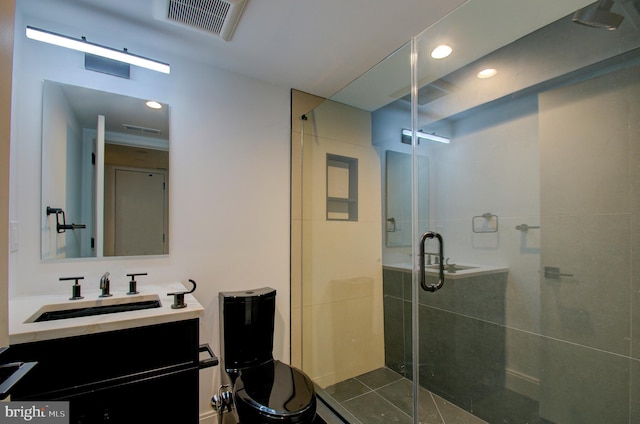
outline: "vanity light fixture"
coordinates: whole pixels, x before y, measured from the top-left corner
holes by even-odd
[[[447,57],[451,54],[453,49],[449,46],[447,45],[438,45],[431,53],[431,57],[435,59],[442,59]]]
[[[497,74],[497,70],[493,68],[488,68],[478,72],[477,77],[477,78],[484,79],[490,78],[496,75]]]
[[[157,101],[149,100],[145,103],[146,105],[146,106],[152,109],[162,109],[163,105]]]
[[[125,50],[121,51],[93,43],[88,42],[85,38],[77,39],[29,26],[27,26],[26,31],[27,38],[91,54],[118,61],[141,67],[168,74],[170,73],[170,67],[168,64],[140,56],[129,53]]]
[[[425,133],[420,130],[416,132],[416,136],[419,138],[446,144],[450,144],[450,138],[445,137],[434,134]],[[402,136],[411,137],[412,133],[410,129],[402,129]],[[409,142],[408,144],[410,144],[410,140]]]

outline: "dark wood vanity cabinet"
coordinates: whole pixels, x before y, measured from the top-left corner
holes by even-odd
[[[37,361],[38,365],[15,387],[12,393],[12,400],[19,401],[37,400],[52,401],[70,401],[71,424],[108,422],[117,424],[124,423],[159,422],[198,423],[198,373],[199,369],[198,318],[180,321],[93,334],[13,345],[10,350],[11,356],[23,361]]]

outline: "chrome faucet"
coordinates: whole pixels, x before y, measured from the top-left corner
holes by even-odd
[[[102,291],[102,294],[98,297],[109,297],[113,295],[109,292],[110,290],[110,282],[109,277],[110,273],[109,272],[105,272],[102,276],[100,280],[100,284],[99,287]]]

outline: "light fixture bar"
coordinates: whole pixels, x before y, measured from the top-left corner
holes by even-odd
[[[76,39],[33,27],[27,25],[26,32],[26,36],[31,39],[99,56],[118,61],[141,67],[168,74],[170,73],[170,67],[168,64],[133,54],[125,51],[121,51],[89,42],[83,39]]]
[[[432,141],[448,144],[450,143],[450,138],[433,134],[426,133],[421,131],[417,131],[416,133],[416,137]],[[411,130],[407,129],[403,129],[402,132],[403,135],[411,137],[412,133]]]

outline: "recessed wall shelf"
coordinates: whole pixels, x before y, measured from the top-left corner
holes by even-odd
[[[327,154],[326,164],[327,164],[326,182],[327,192],[326,200],[327,220],[348,221],[358,221],[358,159],[331,154]]]

